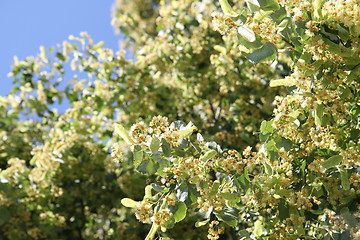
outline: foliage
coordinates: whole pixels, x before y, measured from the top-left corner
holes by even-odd
[[[262,122],[260,138],[262,145],[258,152],[252,152],[248,147],[241,156],[237,151],[224,151],[214,142],[204,142],[201,136],[196,139],[177,137],[179,128],[176,122],[170,125],[164,124],[164,130],[155,132],[153,120],[147,128],[143,125],[140,132],[135,124],[130,133],[131,137],[145,136],[142,142],[132,143],[133,162],[138,171],[157,175],[159,183],[151,185],[153,190],[158,192],[134,206],[136,214],[141,214],[140,205],[153,204],[152,228],[147,238],[152,239],[155,229],[160,228],[164,231],[177,222],[178,211],[197,212],[199,216],[198,226],[209,221],[221,221],[236,229],[238,236],[245,238],[274,239],[359,239],[359,192],[359,120],[358,116],[359,54],[359,3],[354,1],[249,1],[245,1],[248,8],[236,12],[226,0],[219,0],[224,13],[213,13],[214,27],[222,34],[226,34],[239,44],[244,56],[255,64],[280,59],[290,59],[291,74],[283,79],[273,79],[271,86],[287,86],[290,92],[286,97],[277,97],[273,120]],[[214,224],[210,224],[208,239],[216,239],[225,229],[218,227],[214,230]],[[156,221],[160,211],[166,222]]]
[[[70,36],[62,45],[46,50],[41,46],[39,55],[20,61],[15,58],[12,73],[15,87],[8,96],[0,97],[0,233],[3,239],[188,239],[228,239],[354,239],[359,237],[360,198],[359,169],[359,110],[358,95],[360,54],[359,45],[359,3],[355,1],[307,1],[263,0],[229,1],[117,0],[114,5],[112,25],[126,36],[126,47],[132,50],[133,60],[125,58],[125,51],[121,49],[117,53],[103,47],[103,42],[95,43],[85,32],[79,37]]]
[[[103,47],[103,42],[95,43],[85,32],[79,37],[70,36],[68,41],[48,50],[41,47],[39,55],[21,60],[15,58],[11,75],[14,80],[14,87],[10,95],[0,97],[0,200],[0,234],[3,239],[143,239],[150,228],[137,221],[132,212],[121,204],[121,198],[140,200],[147,182],[152,182],[155,178],[135,171],[133,165],[126,160],[121,163],[117,160],[131,158],[131,154],[126,149],[126,143],[113,133],[116,123],[120,123],[128,129],[136,121],[150,121],[154,115],[165,115],[172,121],[179,119],[196,123],[201,129],[202,134],[229,147],[241,149],[249,145],[256,147],[259,138],[252,133],[258,131],[262,120],[270,119],[273,99],[281,90],[267,90],[268,81],[278,75],[270,66],[253,66],[241,56],[236,44],[226,37],[222,37],[210,27],[211,19],[210,13],[216,8],[216,2],[185,3],[180,6],[171,0],[171,5],[155,2],[140,4],[125,4],[127,12],[119,12],[115,5],[113,24],[129,22],[119,21],[126,16],[134,20],[138,28],[128,25],[121,27],[123,33],[128,34],[127,43],[129,47],[134,46],[133,57],[137,60],[125,59],[125,50],[114,51]],[[177,224],[177,229],[183,228],[189,239],[202,239],[207,231],[206,227],[195,228],[196,215],[187,214],[187,218]],[[183,239],[184,235],[175,230],[170,233],[174,238]],[[117,152],[111,157],[110,146],[117,142]],[[144,15],[155,14],[150,18]]]

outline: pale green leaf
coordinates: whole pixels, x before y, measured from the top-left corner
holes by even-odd
[[[272,175],[273,173],[272,167],[271,166],[268,162],[264,161],[263,160],[264,170],[265,168],[265,173],[268,175]]]
[[[195,227],[200,227],[206,225],[209,221],[211,219],[207,219],[203,221],[198,221],[195,223]]]
[[[104,43],[105,42],[101,41],[100,42],[92,46],[92,49],[95,51],[103,47]]]
[[[320,106],[319,104],[315,112],[315,125],[318,127],[320,127],[322,122],[322,118],[324,113],[324,105],[321,104]]]
[[[115,133],[119,135],[123,140],[129,144],[134,144],[136,143],[132,140],[123,126],[119,124],[116,124],[115,127]]]
[[[265,11],[261,10],[257,12],[254,17],[254,22],[260,22],[265,18],[271,15],[274,11]]]
[[[262,235],[264,227],[263,228],[263,224],[260,220],[256,220],[258,221],[255,221],[254,228],[254,230],[253,234],[257,237]]]
[[[290,79],[289,78],[286,78],[282,79],[272,80],[269,85],[271,87],[285,86],[288,87],[294,86],[294,82]]]
[[[140,204],[140,202],[136,201],[132,200],[134,199],[127,198],[123,198],[121,201],[121,202],[124,206],[129,208],[133,208]]]
[[[250,42],[254,42],[256,40],[256,36],[254,32],[248,27],[246,25],[242,25],[238,27],[238,33],[245,39]]]
[[[225,14],[232,17],[236,17],[239,16],[239,13],[235,12],[230,5],[227,0],[219,0],[220,4],[222,9]]]
[[[225,55],[226,55],[227,51],[225,47],[219,45],[215,45],[214,48],[215,50]]]
[[[177,205],[178,207],[176,211],[173,216],[174,216],[175,222],[179,222],[183,220],[186,216],[187,208],[186,204],[183,202],[179,202]]]
[[[191,136],[193,132],[195,132],[199,129],[195,126],[194,126],[190,127],[190,128],[179,131],[180,137],[182,138],[186,138]]]
[[[210,150],[207,152],[201,157],[200,156],[200,160],[204,162],[208,160],[213,158],[215,155],[216,157],[217,151],[212,149],[213,150]]]
[[[160,145],[160,141],[155,135],[154,137],[153,135],[152,140],[150,144],[150,149],[153,154],[157,152],[158,152]]]

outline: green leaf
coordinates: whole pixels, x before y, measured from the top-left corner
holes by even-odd
[[[256,40],[256,36],[254,32],[248,27],[245,25],[240,25],[238,28],[238,33],[245,39],[250,42],[254,42]]]
[[[295,85],[294,82],[286,78],[283,79],[271,80],[269,85],[270,87],[274,87],[283,86],[290,87]]]
[[[313,0],[313,6],[314,12],[313,10],[315,20],[316,19],[320,19],[318,18],[322,17],[321,9],[323,4],[325,0]]]
[[[263,221],[258,220],[256,222],[255,220],[254,226],[254,230],[253,234],[257,237],[261,236],[263,232],[264,228],[262,222]]]
[[[265,134],[270,133],[271,133],[275,130],[274,129],[272,126],[273,121],[271,121],[273,120],[269,121],[263,120],[265,121],[262,121],[260,128],[261,133]]]
[[[240,234],[241,239],[251,239],[251,234],[246,230],[244,229],[239,231],[239,236]]]
[[[186,201],[186,200],[188,197],[189,193],[189,189],[186,183],[184,182],[182,182],[176,190],[176,196],[178,200],[182,202]]]
[[[11,218],[11,214],[9,210],[6,208],[2,206],[1,208],[0,206],[0,223],[4,223],[8,222]]]
[[[190,127],[190,128],[179,131],[179,134],[181,138],[187,138],[191,136],[193,132],[195,132],[199,129],[195,126],[194,126]]]
[[[215,45],[214,48],[215,50],[225,55],[226,55],[227,51],[225,47],[219,45]]]
[[[104,43],[105,42],[101,41],[100,42],[92,46],[92,50],[96,51],[97,50],[103,47]]]
[[[152,189],[153,189],[157,192],[167,192],[171,189],[168,188],[163,187],[165,186],[160,186],[154,183],[151,184]]]
[[[152,174],[156,173],[159,167],[159,163],[152,159],[148,159],[146,160],[141,162],[137,169],[139,172]]]
[[[119,124],[116,124],[115,127],[115,133],[119,135],[123,140],[129,144],[134,144],[136,143],[132,140],[123,126]]]
[[[217,218],[223,221],[228,224],[228,225],[232,227],[236,227],[238,223],[239,211],[235,208],[225,207],[223,211],[221,212],[214,212]]]
[[[219,180],[215,180],[217,181],[214,181],[211,191],[209,194],[209,196],[214,196],[218,191],[220,185],[220,181]]]
[[[265,11],[261,10],[257,12],[254,17],[254,22],[260,22],[265,18],[271,15],[274,11]]]
[[[324,160],[323,166],[327,169],[331,168],[341,163],[342,159],[343,159],[341,155],[337,155],[333,156],[329,158],[325,161]]]
[[[289,24],[291,24],[291,18],[287,18],[289,17],[285,18],[281,21],[279,25],[278,24],[279,31],[281,31],[288,27]]]
[[[219,0],[220,4],[222,9],[225,14],[232,17],[236,17],[239,16],[239,13],[235,12],[230,5],[227,0]]]
[[[259,10],[260,9],[260,5],[258,1],[256,0],[246,0],[246,3],[248,8],[251,12],[255,12]]]
[[[166,223],[164,227],[164,228],[169,229],[173,228],[175,224],[175,220],[173,215],[172,217],[170,214],[169,218],[170,218]]]
[[[291,191],[292,190],[286,189],[276,189],[275,193],[280,196],[282,197],[289,198]]]
[[[270,61],[275,59],[277,55],[277,50],[276,46],[271,43],[267,42],[266,42],[264,46],[262,48],[254,50],[253,52],[249,54],[247,53],[243,53],[249,60],[250,61],[255,64],[263,62]]]
[[[239,46],[239,50],[249,54],[253,52],[256,48],[257,49],[261,48],[264,44],[262,42],[262,38],[260,36],[256,36],[256,40],[252,42],[249,41],[243,37],[239,34],[238,37],[238,39],[241,45]]]
[[[185,218],[187,210],[187,207],[185,203],[183,202],[179,202],[177,205],[178,208],[177,209],[173,216],[174,216],[175,222],[179,222]]]
[[[284,148],[286,151],[290,151],[291,147],[292,149],[293,142],[291,140],[281,137],[281,139],[276,141],[276,147],[279,149]]]
[[[302,114],[303,114],[303,110],[297,109],[299,110],[294,111],[293,113],[289,114],[290,119],[293,121],[295,121],[301,113]]]
[[[342,41],[343,40],[345,42],[347,42],[349,39],[349,34],[348,30],[343,27],[339,24],[337,24],[338,34],[338,35]]]
[[[314,210],[310,209],[310,212],[316,215],[320,215],[324,213],[324,210],[320,209],[318,210]]]
[[[289,208],[287,202],[282,198],[281,198],[278,205],[279,214],[279,218],[280,220],[284,220],[289,217]]]
[[[133,208],[140,204],[140,202],[136,201],[132,200],[134,199],[127,198],[123,198],[121,201],[121,202],[124,206],[129,208]]]
[[[344,190],[349,190],[350,188],[350,184],[347,172],[347,169],[339,168],[340,172],[341,180],[341,184]]]
[[[220,194],[225,200],[233,202],[240,202],[240,198],[238,193],[234,192],[235,193],[227,192],[223,192],[225,193],[220,193]]]
[[[171,148],[169,143],[163,138],[162,137],[161,144],[162,151],[165,157],[170,157],[171,155]]]
[[[160,158],[155,158],[155,159],[159,164],[159,169],[158,167],[157,172],[161,177],[163,174],[163,170],[168,167],[170,167],[170,161],[166,160],[168,159]]]
[[[322,38],[325,44],[329,45],[329,49],[328,50],[339,55],[339,56],[346,57],[350,57],[354,55],[354,51],[340,44],[337,44],[326,38]]]
[[[198,227],[196,228],[206,225],[210,220],[211,219],[207,219],[203,221],[198,221],[195,223],[195,227]]]
[[[271,165],[265,161],[263,161],[264,169],[265,169],[265,173],[270,176],[271,174],[272,176],[273,172]]]
[[[211,159],[217,155],[217,151],[212,149],[213,150],[210,150],[207,152],[202,156],[201,156],[199,160],[204,162]]]
[[[58,52],[57,51],[56,56],[57,58],[62,61],[66,61],[66,58],[62,53]]]
[[[150,144],[150,149],[153,154],[157,152],[158,152],[158,150],[160,146],[160,141],[155,135],[154,137],[153,135],[152,140]]]
[[[144,153],[141,148],[141,146],[137,145],[135,145],[134,148],[133,152],[134,160],[134,166],[137,167],[138,167],[141,162],[142,162]]]
[[[341,217],[344,218],[347,223],[348,224],[352,227],[356,227],[357,226],[357,222],[356,218],[352,215],[347,207],[345,207],[340,210]]]
[[[318,106],[315,112],[315,125],[318,127],[322,126],[321,125],[323,115],[324,111],[324,106],[325,105],[322,104],[318,105]]]
[[[260,8],[265,11],[271,11],[271,10],[275,11],[279,9],[280,9],[280,5],[278,4],[276,0],[258,0],[259,4],[260,4]]]

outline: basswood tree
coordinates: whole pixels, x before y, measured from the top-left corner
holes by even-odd
[[[132,163],[133,156],[119,136],[112,134],[117,123],[128,129],[137,121],[150,122],[154,116],[163,115],[170,121],[180,120],[195,123],[205,137],[240,151],[249,145],[256,148],[259,143],[257,133],[264,118],[270,120],[274,97],[284,91],[268,89],[269,80],[287,74],[287,70],[269,66],[254,66],[243,58],[237,44],[227,37],[223,37],[211,27],[211,13],[221,6],[215,1],[184,2],[178,5],[177,1],[159,2],[142,1],[116,2],[114,9],[113,23],[115,28],[127,35],[126,46],[132,50],[133,59],[125,59],[125,52],[122,48],[117,52],[103,47],[104,43],[95,43],[85,32],[78,37],[71,36],[59,46],[47,50],[41,47],[38,55],[21,60],[15,58],[11,74],[14,81],[14,88],[10,94],[0,98],[0,167],[0,234],[3,239],[144,239],[151,227],[138,222],[132,211],[121,204],[121,199],[128,198],[141,201],[146,184],[158,181],[158,177],[138,172]],[[199,219],[195,213],[189,213],[174,231],[168,230],[167,234],[178,239],[203,239],[207,234],[207,227],[195,228],[195,222]],[[228,235],[235,235],[237,231],[227,228]],[[114,144],[114,152],[112,158],[110,147]]]
[[[137,1],[117,0],[114,6],[112,25],[126,36],[126,47],[132,50],[133,60],[125,59],[125,51],[121,49],[117,53],[103,47],[103,43],[94,43],[85,32],[48,51],[41,47],[38,56],[15,61],[12,72],[15,87],[8,96],[0,98],[0,234],[5,239],[200,239],[353,239],[359,237],[359,126],[358,122],[359,24],[359,3],[348,1],[278,1],[271,0],[225,1]],[[67,108],[63,113],[55,109],[60,105]]]
[[[241,154],[235,150],[223,150],[215,142],[206,142],[202,136],[192,137],[192,132],[198,129],[191,124],[185,125],[178,122],[168,123],[166,118],[156,116],[147,126],[139,122],[131,128],[130,135],[119,125],[116,132],[131,145],[134,164],[138,171],[158,176],[157,181],[146,187],[146,193],[141,203],[126,198],[122,200],[123,205],[135,208],[135,214],[140,221],[153,224],[146,239],[153,239],[159,230],[166,232],[193,212],[199,215],[196,227],[209,223],[208,239],[216,239],[227,230],[218,222],[223,222],[235,229],[237,237],[267,239],[360,239],[359,134],[359,111],[358,96],[360,56],[359,57],[360,7],[357,1],[252,1],[246,1],[240,9],[235,9],[225,0],[220,0],[223,13],[212,13],[215,30],[230,37],[233,42],[239,45],[242,55],[255,64],[272,60],[287,59],[292,72],[283,79],[272,79],[271,87],[286,86],[290,92],[285,97],[277,96],[274,117],[269,121],[262,121],[259,138],[262,144],[259,150],[254,152],[248,147]]]

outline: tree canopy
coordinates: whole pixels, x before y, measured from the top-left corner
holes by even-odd
[[[14,83],[12,93],[0,98],[0,234],[6,239],[206,239],[360,239],[360,219],[359,100],[358,96],[360,59],[359,30],[360,3],[356,1],[337,1],[247,0],[243,1],[209,0],[185,1],[165,0],[118,0],[113,4],[112,23],[115,30],[125,36],[124,48],[115,51],[104,47],[104,42],[96,43],[84,32],[50,49],[41,48],[38,55],[21,60],[15,59],[11,73]],[[131,51],[132,59],[125,58],[126,51]]]

